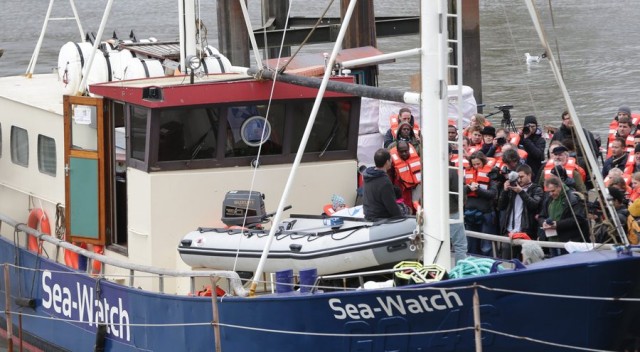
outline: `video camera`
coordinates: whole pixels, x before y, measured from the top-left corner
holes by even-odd
[[[497,106],[493,106],[497,109],[501,111],[507,111],[514,108],[514,106],[512,105],[501,105]]]

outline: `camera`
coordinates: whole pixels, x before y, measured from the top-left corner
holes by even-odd
[[[513,187],[517,186],[518,182],[518,178],[519,176],[517,172],[513,171],[510,171],[508,175],[508,181],[510,186]]]
[[[506,138],[504,137],[500,137],[496,138],[496,143],[500,146],[505,145],[506,143]]]
[[[500,106],[495,106],[496,109],[501,110],[509,110],[514,108],[514,106],[512,105],[498,105]]]
[[[529,134],[530,132],[530,128],[528,126],[524,126],[522,129],[522,133],[525,134]]]

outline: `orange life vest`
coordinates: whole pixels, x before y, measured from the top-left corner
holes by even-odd
[[[516,147],[518,147],[518,146],[520,142],[520,136],[519,134],[514,132],[510,132],[508,142]]]
[[[394,114],[390,116],[390,130],[392,135],[394,139],[395,140],[397,136],[397,130],[399,126],[400,122],[399,124],[398,114]],[[415,136],[418,137],[420,134],[420,128],[417,124],[414,118],[413,131]]]
[[[574,178],[574,171],[578,172],[581,176],[583,181],[586,180],[586,173],[584,169],[577,165],[575,158],[569,156],[567,163],[563,167],[566,172],[568,177]],[[554,168],[555,164],[553,160],[549,159],[545,165],[544,170],[544,179],[548,179],[552,175],[551,172]]]
[[[636,199],[640,198],[640,189],[636,189],[638,188],[634,189],[630,192],[629,197],[630,202],[634,202]]]
[[[391,157],[396,174],[404,187],[409,188],[413,188],[420,184],[421,180],[421,164],[420,157],[414,147],[408,142],[409,150],[409,157],[407,160],[403,160],[398,153],[397,146],[392,148],[390,151]]]
[[[450,162],[453,163],[454,166],[458,167],[459,163],[459,159],[460,159],[458,155],[452,155]],[[465,170],[469,168],[470,166],[469,162],[466,158],[462,158],[462,166]]]
[[[477,170],[472,167],[466,170],[465,171],[465,185],[469,185],[474,182],[478,183],[479,187],[485,190],[489,188],[490,182],[489,174],[492,170],[493,166],[488,163],[481,168]],[[466,195],[472,197],[477,197],[477,192],[471,191]],[[491,159],[493,164],[495,164],[495,160]]]
[[[631,134],[625,138],[625,151],[629,153],[630,154],[634,154],[635,142],[635,138],[634,134]],[[606,157],[608,158],[612,156],[611,146],[612,142],[617,138],[617,131],[612,134],[610,130],[607,147],[607,153]]]

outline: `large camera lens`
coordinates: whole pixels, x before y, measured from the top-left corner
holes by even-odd
[[[530,132],[530,128],[528,126],[524,126],[522,130],[523,134],[529,134]]]

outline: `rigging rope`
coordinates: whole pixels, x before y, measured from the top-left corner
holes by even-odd
[[[248,197],[250,197],[253,192],[256,178],[260,161],[260,157],[267,127],[267,123],[263,124],[263,125],[259,144],[252,175]],[[279,65],[284,45],[288,23],[291,11],[292,2],[289,2],[289,5],[282,38],[279,51],[276,67],[280,66]],[[264,118],[267,122],[269,121],[271,106],[275,90],[277,71],[273,78],[271,89]],[[233,267],[233,272],[236,269],[239,258],[241,239],[242,241],[243,236],[239,236],[239,239],[235,257]],[[243,231],[245,227],[249,210],[250,202],[247,202],[245,209],[245,213],[243,218],[242,227]],[[247,27],[251,28],[251,23],[247,23]],[[250,36],[253,36],[253,32],[250,30]]]
[[[553,12],[553,8],[551,0],[548,0],[549,10],[550,10],[550,14],[555,41],[557,55],[558,57],[558,64],[560,71],[561,76],[564,77],[560,55],[560,51],[559,47],[558,38],[556,34],[556,30],[555,17]]]
[[[303,47],[307,44],[306,43],[317,28],[324,18],[324,17],[333,3],[334,0],[330,0],[329,4],[327,6],[324,11],[318,19],[316,23],[314,25],[311,30],[305,38],[300,44],[296,50],[290,58],[288,62],[286,62],[282,68],[276,70],[280,73],[284,72],[286,68],[289,64],[291,62],[301,49]],[[283,38],[284,40],[284,35]]]

